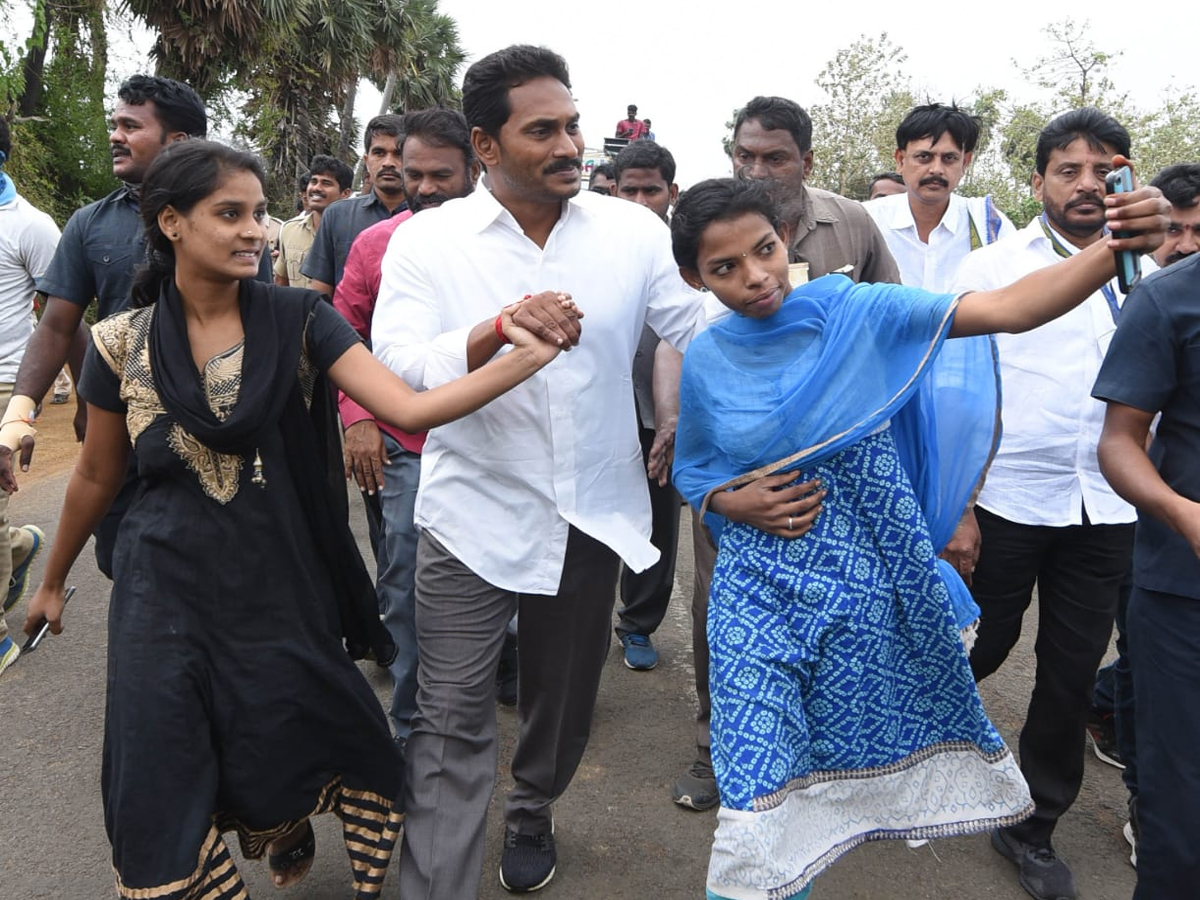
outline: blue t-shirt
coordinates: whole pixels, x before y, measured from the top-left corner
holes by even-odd
[[[1148,276],[1131,294],[1122,309],[1120,321],[1092,392],[1097,399],[1116,402],[1150,413],[1162,412],[1149,455],[1164,481],[1181,496],[1200,503],[1200,287],[1200,254]],[[1200,561],[1184,538],[1154,516],[1142,514],[1138,522],[1134,555],[1134,582],[1142,588],[1200,600]]]
[[[104,198],[77,210],[68,221],[50,265],[36,284],[36,289],[49,296],[61,298],[84,308],[95,298],[98,303],[98,320],[129,308],[132,282],[136,267],[146,261],[144,234],[138,205],[129,187],[123,186]],[[270,253],[264,250],[257,281],[273,282]]]
[[[374,191],[367,195],[346,198],[330,205],[323,214],[312,245],[301,266],[301,273],[311,279],[335,286],[341,281],[347,257],[354,240],[365,229],[407,209],[407,203],[402,203],[390,212]]]

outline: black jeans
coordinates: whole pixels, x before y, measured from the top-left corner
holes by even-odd
[[[1197,676],[1200,671],[1200,599],[1156,592],[1135,586],[1129,603],[1128,620],[1130,653],[1135,662],[1133,670],[1139,759],[1141,763],[1137,811],[1140,827],[1138,846],[1138,881],[1133,900],[1195,900],[1200,887],[1200,762],[1196,747],[1200,741],[1200,692],[1197,688]]]
[[[977,682],[998,669],[1016,643],[1036,584],[1039,596],[1035,683],[1019,744],[1021,767],[1036,806],[1033,817],[1010,830],[1020,840],[1037,845],[1048,844],[1058,819],[1072,804],[1082,783],[1086,721],[1097,667],[1107,647],[1117,607],[1119,586],[1131,560],[1134,524],[1092,525],[1085,516],[1083,525],[1060,527],[1021,525],[977,507],[977,517],[982,537],[982,551],[974,574],[972,592],[981,609],[979,635],[969,659]]]
[[[1117,637],[1116,641],[1117,659],[1097,671],[1091,712],[1112,715],[1118,752],[1125,767],[1122,777],[1131,797],[1137,797],[1138,791],[1136,756],[1135,702],[1126,623],[1129,599],[1132,588],[1132,571],[1128,571],[1121,582],[1116,620]]]

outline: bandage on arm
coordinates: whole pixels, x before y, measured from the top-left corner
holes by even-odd
[[[0,445],[6,446],[15,452],[19,450],[22,439],[26,436],[33,436],[37,433],[32,424],[37,403],[33,398],[23,395],[13,395],[0,421]]]

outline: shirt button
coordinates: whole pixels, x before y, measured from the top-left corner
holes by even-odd
[[[103,262],[107,263],[111,260],[109,255],[105,255],[101,258]]]

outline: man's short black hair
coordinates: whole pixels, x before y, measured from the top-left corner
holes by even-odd
[[[611,181],[616,182],[616,175],[614,165],[610,163],[599,163],[594,166],[591,171],[590,180],[593,181],[599,175],[605,176]]]
[[[403,128],[404,123],[401,115],[388,113],[375,116],[369,120],[364,133],[364,152],[369,154],[374,138],[378,135],[392,136],[398,139],[402,143],[404,133]]]
[[[735,123],[734,132],[735,137],[745,122],[756,119],[764,130],[784,130],[790,133],[801,155],[805,154],[811,149],[812,133],[812,121],[808,114],[799,104],[785,98],[774,96],[757,96],[738,112]]]
[[[0,153],[3,153],[6,159],[11,157],[11,134],[9,125],[6,119],[0,116]]]
[[[1182,209],[1195,206],[1200,195],[1200,163],[1182,163],[1169,166],[1160,171],[1149,184],[1160,189],[1167,200],[1174,206]]]
[[[472,65],[465,74],[462,91],[463,111],[470,128],[478,127],[495,138],[511,114],[509,91],[538,78],[551,77],[559,81],[567,88],[571,87],[567,63],[562,57],[547,48],[528,45],[512,45],[482,58]]]
[[[324,174],[329,175],[337,181],[341,190],[345,191],[351,187],[353,179],[353,172],[348,165],[335,157],[320,154],[312,157],[306,182],[314,176]]]
[[[898,173],[894,172],[878,173],[871,178],[868,187],[868,195],[878,182],[885,180],[891,181],[901,185],[905,184],[903,177]]]
[[[632,113],[636,114],[638,108],[636,104],[629,104],[627,107],[627,113]]]
[[[1095,108],[1085,107],[1061,114],[1050,121],[1040,133],[1037,141],[1035,169],[1038,174],[1044,176],[1052,150],[1063,150],[1079,138],[1084,138],[1092,149],[1103,152],[1110,148],[1117,153],[1126,156],[1130,155],[1131,141],[1128,132],[1115,118]]]
[[[629,169],[650,169],[659,171],[668,186],[674,182],[676,170],[676,164],[671,153],[654,141],[640,140],[631,143],[619,152],[614,161],[615,180],[619,183],[622,173]]]
[[[417,137],[430,146],[456,148],[462,152],[464,159],[464,166],[469,168],[474,159],[474,153],[470,138],[470,131],[465,116],[460,112],[441,107],[407,113],[404,117],[405,142],[409,137]],[[403,142],[400,149],[403,156],[404,147]]]
[[[947,131],[964,154],[974,152],[980,133],[979,118],[952,103],[948,105],[933,103],[916,107],[907,114],[896,130],[896,148],[903,151],[911,141],[927,138],[936,143]]]
[[[203,102],[197,93],[189,86],[173,79],[157,76],[137,74],[128,78],[118,89],[118,99],[130,105],[142,105],[148,101],[154,104],[156,117],[165,134],[171,132],[183,132],[192,137],[205,138],[207,134],[207,116]]]

